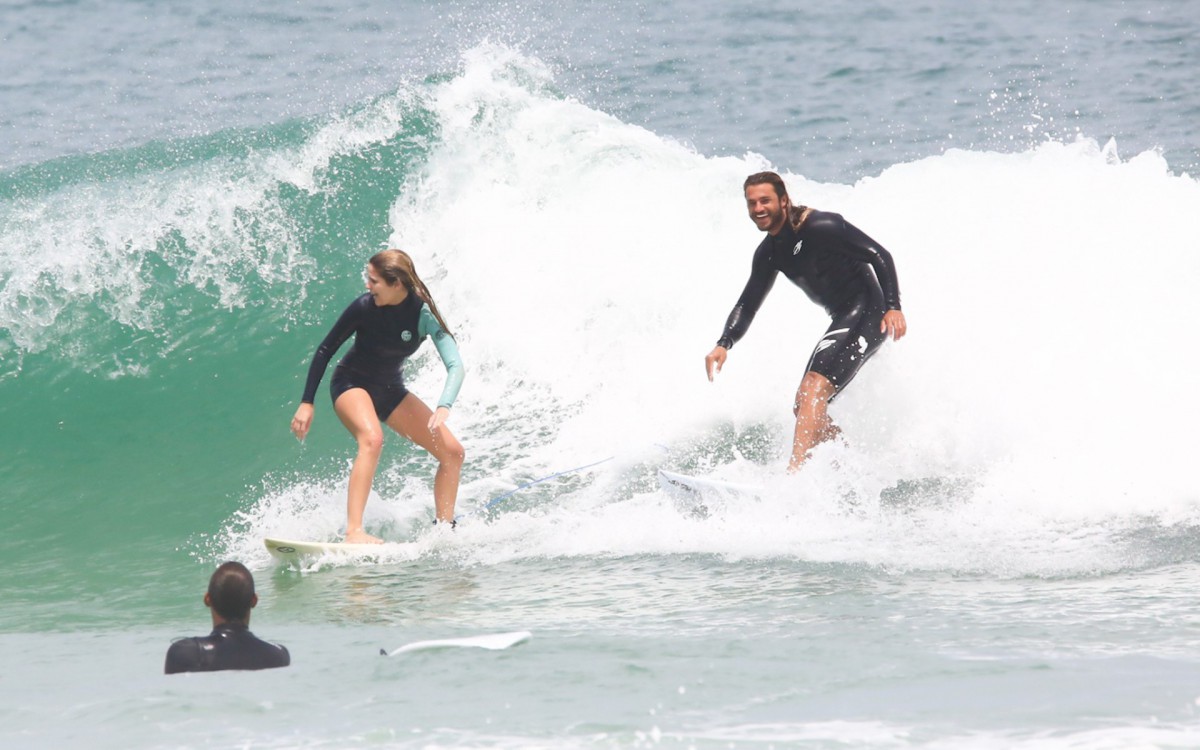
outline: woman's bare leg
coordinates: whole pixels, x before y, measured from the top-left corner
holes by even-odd
[[[382,450],[383,440],[382,428],[375,412],[373,401],[366,390],[359,388],[352,388],[341,394],[334,404],[335,412],[357,442],[358,450],[351,469],[347,497],[347,520],[345,541],[351,543],[379,543],[383,540],[366,533],[363,527],[363,515]]]
[[[462,466],[465,456],[464,449],[457,439],[444,424],[431,432],[427,426],[432,412],[415,394],[409,393],[387,419],[388,426],[398,433],[428,451],[439,463],[434,482],[435,518],[440,522],[451,522],[454,518],[454,513]]]

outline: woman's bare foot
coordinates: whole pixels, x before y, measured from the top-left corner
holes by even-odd
[[[344,539],[345,543],[362,544],[382,544],[383,540],[377,537],[368,534],[361,528],[356,530],[348,530]]]

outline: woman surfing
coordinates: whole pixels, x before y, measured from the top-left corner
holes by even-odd
[[[457,345],[429,292],[417,274],[411,258],[401,250],[388,249],[371,256],[365,270],[367,292],[351,302],[313,354],[300,406],[291,421],[291,431],[302,441],[313,423],[315,394],[331,358],[352,334],[356,338],[351,348],[336,367],[329,386],[335,412],[359,446],[349,477],[345,543],[378,543],[382,540],[367,533],[363,526],[363,515],[383,446],[382,423],[427,451],[439,462],[434,481],[435,523],[454,523],[454,511],[464,453],[463,447],[445,424],[465,375]],[[427,337],[431,338],[447,370],[447,380],[434,411],[405,388],[402,366]]]

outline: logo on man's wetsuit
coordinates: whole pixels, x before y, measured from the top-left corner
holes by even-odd
[[[411,332],[405,329],[401,334],[402,341],[407,342],[411,341],[413,336]]]
[[[799,240],[795,245],[793,249],[793,256],[798,255],[802,248],[803,240]]]

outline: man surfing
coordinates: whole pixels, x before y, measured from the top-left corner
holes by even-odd
[[[800,469],[814,447],[841,434],[827,414],[828,404],[851,380],[888,337],[898,340],[906,334],[906,319],[901,311],[898,280],[891,255],[880,245],[836,213],[792,205],[782,178],[772,171],[749,175],[743,186],[750,219],[767,235],[754,253],[750,278],[729,316],[717,346],[704,358],[709,381],[720,372],[734,343],[743,337],[780,272],[803,290],[812,301],[824,307],[833,320],[812,353],[793,403],[796,422],[789,472]]]

